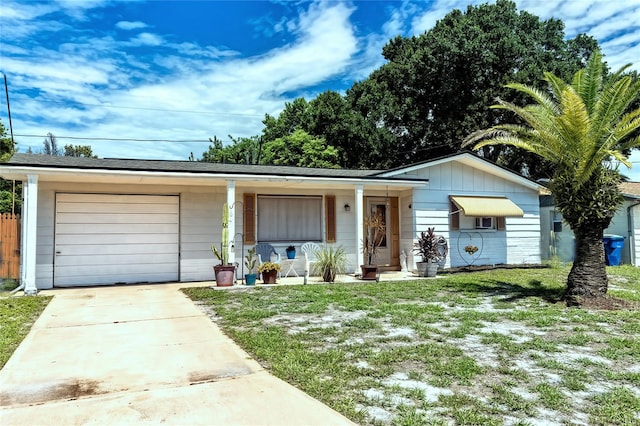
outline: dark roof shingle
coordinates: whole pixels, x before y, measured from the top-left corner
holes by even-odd
[[[188,173],[210,173],[285,176],[294,176],[340,178],[373,178],[380,170],[363,170],[308,168],[301,167],[214,163],[187,161],[160,160],[120,159],[99,159],[79,157],[53,156],[30,154],[14,154],[7,164],[19,166],[63,168],[117,170],[165,172]]]

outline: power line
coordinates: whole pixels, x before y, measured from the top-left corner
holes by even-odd
[[[64,136],[54,135],[56,139],[88,140],[91,141],[113,141],[136,142],[165,142],[188,143],[211,143],[208,139],[204,140],[192,139],[145,139],[119,138],[91,137],[86,137]],[[25,137],[32,138],[46,138],[46,135],[24,134],[16,134],[15,136]]]

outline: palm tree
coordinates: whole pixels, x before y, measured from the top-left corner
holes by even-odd
[[[503,124],[473,133],[464,141],[463,146],[474,145],[474,150],[488,145],[503,144],[525,149],[554,164],[554,171],[550,186],[558,208],[575,234],[576,251],[573,265],[568,277],[565,298],[569,305],[581,304],[593,298],[605,297],[608,285],[604,257],[603,234],[623,200],[618,187],[622,177],[618,171],[619,163],[631,168],[626,154],[632,149],[640,146],[640,108],[628,112],[630,106],[640,93],[640,82],[623,73],[630,64],[605,79],[601,52],[594,52],[583,69],[577,72],[570,85],[549,72],[544,74],[549,86],[548,92],[520,84],[510,84],[506,86],[530,96],[536,102],[523,108],[502,100],[491,107],[511,111],[521,118],[525,124]]]

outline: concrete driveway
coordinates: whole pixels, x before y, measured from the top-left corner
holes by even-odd
[[[55,296],[12,357],[0,372],[0,425],[54,424],[59,425],[90,424],[145,424],[303,425],[332,425],[353,424],[346,418],[294,387],[272,376],[223,334],[213,322],[178,290],[186,283],[54,290],[42,292]]]

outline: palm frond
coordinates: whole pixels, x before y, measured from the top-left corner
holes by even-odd
[[[615,121],[619,120],[621,116],[631,103],[636,98],[638,93],[632,90],[631,77],[627,76],[616,81],[604,88],[596,104],[592,115],[593,125],[593,129],[602,129],[609,130],[615,125]]]
[[[518,83],[506,84],[505,87],[513,89],[525,94],[534,99],[536,103],[545,108],[551,113],[555,114],[559,112],[559,109],[557,104],[552,97],[551,97],[545,92],[535,87],[521,84]]]
[[[546,72],[544,74],[544,78],[548,83],[556,99],[561,99],[561,94],[565,89],[569,85],[558,77],[553,74],[554,73]]]
[[[602,86],[603,76],[603,72],[602,55],[600,51],[596,49],[590,57],[586,65],[586,67],[576,73],[572,82],[572,86],[583,100],[589,112],[591,112],[597,100],[599,92]]]

